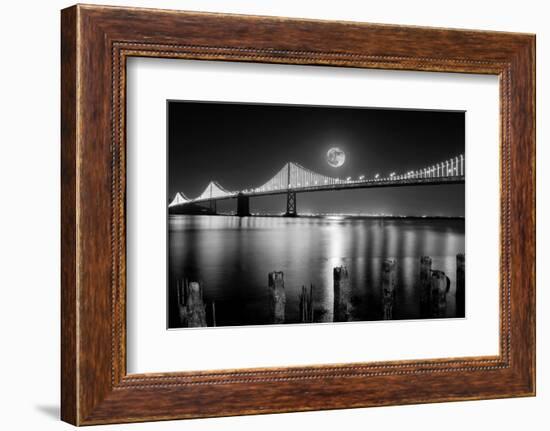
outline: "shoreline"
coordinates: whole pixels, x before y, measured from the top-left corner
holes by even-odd
[[[396,216],[347,214],[326,214],[304,215],[300,215],[288,217],[283,214],[253,214],[249,216],[241,217],[235,214],[226,213],[228,214],[221,213],[217,214],[170,214],[169,212],[168,217],[177,216],[195,216],[224,217],[255,218],[283,218],[287,219],[312,218],[320,218],[337,220],[350,219],[374,219],[397,220],[460,220],[465,221],[465,216]]]

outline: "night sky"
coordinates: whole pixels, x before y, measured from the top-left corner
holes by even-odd
[[[260,186],[272,177],[285,163],[292,161],[321,174],[342,178],[364,176],[371,177],[378,172],[382,177],[392,172],[401,173],[429,166],[464,153],[465,133],[465,116],[463,112],[284,105],[212,103],[168,101],[168,191],[170,199],[179,191],[192,198],[200,194],[211,180],[215,180],[228,190],[238,190]],[[319,213],[356,213],[406,215],[464,216],[464,185],[447,185],[353,190],[329,192],[301,193],[297,195],[298,212]],[[285,196],[251,198],[251,212],[278,213],[285,211]],[[342,167],[334,168],[326,162],[326,153],[332,147],[338,147],[346,152],[346,162]],[[218,205],[218,211],[233,211],[236,204],[233,199]]]

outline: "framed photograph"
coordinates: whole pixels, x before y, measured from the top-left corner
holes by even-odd
[[[62,10],[62,365],[62,420],[81,425],[527,396],[535,395],[535,39],[534,35],[81,5]]]
[[[347,322],[465,317],[465,112],[298,105],[171,101],[167,102],[168,130],[168,195],[172,197],[168,207],[168,328],[245,326],[252,325]],[[431,161],[441,159],[439,163],[425,163],[426,156]]]

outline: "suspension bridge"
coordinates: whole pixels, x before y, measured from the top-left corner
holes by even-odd
[[[216,181],[211,181],[200,195],[193,199],[189,198],[183,192],[178,192],[169,204],[170,209],[192,204],[208,207],[211,214],[216,214],[216,203],[221,200],[232,199],[237,199],[237,216],[250,216],[250,198],[269,195],[286,194],[286,216],[297,216],[297,205],[296,194],[301,193],[323,191],[333,191],[349,189],[391,187],[455,184],[463,184],[465,180],[465,160],[463,154],[439,163],[416,170],[409,171],[402,173],[392,173],[383,177],[377,174],[368,178],[362,175],[357,178],[338,178],[319,174],[293,162],[288,162],[272,177],[266,182],[258,187],[234,191],[230,191],[226,189]]]

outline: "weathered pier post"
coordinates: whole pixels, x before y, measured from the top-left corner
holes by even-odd
[[[206,327],[206,307],[203,300],[203,293],[202,288],[198,282],[190,282],[184,281],[182,286],[183,292],[181,288],[178,289],[178,295],[180,316],[181,324],[185,327]]]
[[[215,301],[212,301],[211,305],[212,307],[212,326],[215,327],[217,326],[216,321],[216,312]]]
[[[184,290],[184,283],[186,283],[186,281],[176,280],[176,292],[177,300],[178,310],[180,310],[180,307],[184,305],[184,301],[183,297],[184,293],[183,288]]]
[[[186,304],[188,288],[188,279],[178,280],[176,281],[178,312],[181,325],[186,326]]]
[[[392,259],[385,259],[382,266],[382,294],[383,316],[384,321],[393,319],[393,309],[395,297],[396,275],[396,262]]]
[[[465,255],[462,253],[456,255],[456,262],[457,268],[456,279],[457,283],[456,288],[456,313],[457,317],[465,317]]]
[[[348,271],[346,266],[342,266],[333,268],[334,298],[334,316],[333,318],[334,322],[344,322],[351,321],[352,316],[351,293],[351,288]]]
[[[431,257],[427,256],[422,256],[420,259],[420,309],[422,317],[429,317],[430,313],[431,301],[431,282],[430,278],[432,265],[432,261]]]
[[[300,296],[300,319],[301,323],[309,323],[313,322],[313,285],[311,285],[309,290],[303,285]]]
[[[268,274],[269,304],[270,323],[280,324],[285,322],[285,315],[286,295],[284,285],[284,273],[275,271]]]
[[[446,313],[446,304],[447,306],[446,295],[450,288],[450,280],[443,271],[433,270],[431,278],[431,317],[438,318],[445,317]]]

